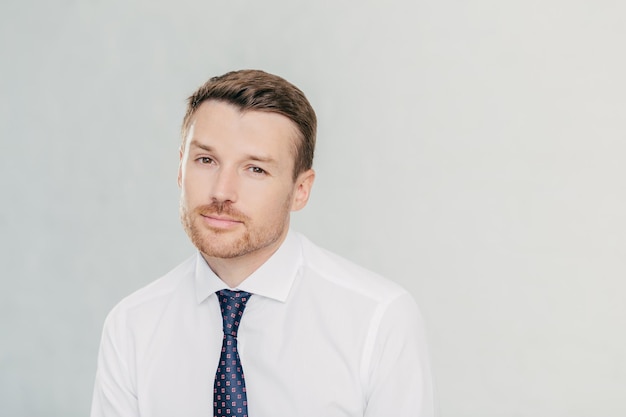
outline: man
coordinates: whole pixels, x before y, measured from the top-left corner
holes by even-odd
[[[181,220],[198,253],[158,280],[121,301],[109,314],[103,330],[91,416],[96,417],[188,417],[227,416],[276,417],[349,417],[433,416],[432,389],[420,316],[411,295],[397,285],[320,248],[289,228],[290,212],[301,209],[307,204],[315,176],[312,166],[316,131],[316,115],[302,92],[284,79],[261,71],[245,70],[210,79],[191,96],[183,123],[178,182],[181,188]]]

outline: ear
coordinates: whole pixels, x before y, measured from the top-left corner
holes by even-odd
[[[179,188],[182,187],[182,174],[183,154],[183,147],[181,144],[181,147],[179,149],[179,160],[178,175],[177,180]]]
[[[314,182],[315,176],[315,171],[312,169],[310,169],[300,174],[296,180],[294,193],[291,210],[293,211],[297,211],[305,207],[309,199],[312,187]]]

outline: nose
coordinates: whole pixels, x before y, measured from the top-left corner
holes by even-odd
[[[229,202],[234,203],[237,199],[238,181],[238,177],[236,172],[225,167],[221,167],[215,174],[214,181],[211,191],[211,197],[214,201],[221,202]]]

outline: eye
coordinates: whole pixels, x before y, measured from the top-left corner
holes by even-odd
[[[208,157],[200,157],[195,160],[198,162],[205,165],[212,164],[214,163],[214,160],[212,158]]]
[[[251,166],[253,167],[248,168],[250,172],[261,175],[263,174],[267,174],[267,172],[261,168],[256,166]]]

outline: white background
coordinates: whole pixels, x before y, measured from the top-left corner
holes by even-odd
[[[75,417],[88,415],[101,327],[106,313],[124,296],[160,276],[193,252],[178,221],[177,150],[186,97],[210,76],[241,68],[260,68],[283,76],[305,90],[317,111],[320,124],[316,166],[318,177],[310,205],[295,217],[293,225],[317,243],[404,284],[417,298],[427,322],[442,417],[565,416],[626,416],[626,198],[624,156],[626,152],[626,2],[615,0],[544,0],[292,1],[4,0],[0,6],[0,415],[10,417]]]

